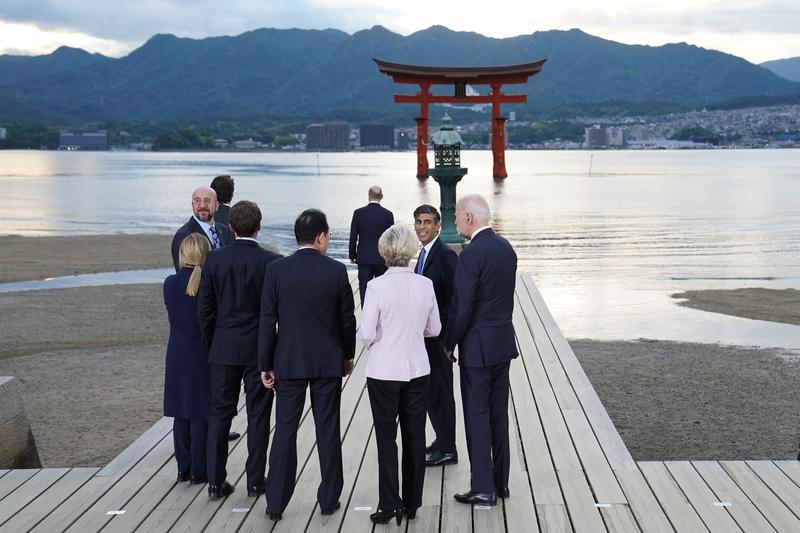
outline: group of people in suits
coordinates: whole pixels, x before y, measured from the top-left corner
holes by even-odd
[[[352,372],[356,337],[355,304],[345,265],[326,256],[332,235],[324,212],[308,208],[296,218],[294,229],[298,250],[286,257],[262,249],[256,241],[263,217],[256,203],[241,200],[230,208],[227,227],[214,220],[220,203],[214,189],[202,187],[192,193],[193,218],[174,235],[173,254],[177,273],[165,280],[164,295],[170,322],[165,385],[165,416],[174,416],[174,440],[179,482],[208,483],[209,498],[223,498],[235,490],[226,473],[229,432],[244,381],[248,429],[246,473],[248,496],[265,495],[269,519],[280,520],[293,494],[297,470],[296,438],[308,390],[311,399],[321,476],[316,498],[322,515],[339,510],[343,481],[339,410],[343,377]],[[414,229],[394,222],[393,214],[381,206],[382,189],[371,187],[367,206],[354,211],[350,239],[350,260],[358,265],[362,311],[359,335],[369,353],[365,371],[378,451],[379,505],[370,518],[377,523],[414,518],[422,500],[425,468],[458,463],[453,368],[458,345],[462,401],[472,477],[470,490],[453,496],[459,503],[495,505],[498,497],[508,497],[509,453],[507,410],[510,360],[517,356],[512,320],[517,256],[507,241],[491,230],[489,206],[478,194],[461,198],[456,207],[457,231],[471,242],[459,256],[438,238],[442,220],[434,206],[422,205],[414,211]],[[275,402],[275,428],[266,471],[270,415]],[[397,425],[399,420],[402,446],[402,489],[398,472]],[[437,437],[428,447],[425,441],[426,412]]]

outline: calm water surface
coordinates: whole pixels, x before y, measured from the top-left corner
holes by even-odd
[[[566,336],[605,339],[650,338],[800,348],[800,328],[695,311],[676,306],[669,294],[688,289],[752,287],[800,288],[800,150],[765,150],[761,151],[649,151],[593,152],[592,175],[588,175],[590,152],[513,151],[506,154],[510,177],[499,185],[491,179],[491,152],[464,151],[461,163],[470,169],[458,191],[485,194],[494,212],[494,226],[513,243],[520,258],[520,269],[531,272]],[[331,255],[344,260],[351,212],[366,201],[366,188],[375,183],[384,186],[384,205],[394,212],[396,220],[412,223],[412,211],[419,203],[439,204],[438,186],[431,180],[421,183],[414,177],[415,153],[245,153],[91,153],[0,151],[0,184],[6,196],[0,216],[0,234],[59,235],[126,233],[171,233],[190,216],[190,192],[222,172],[236,177],[236,199],[255,199],[265,216],[261,238],[288,253],[293,249],[292,223],[303,208],[318,207],[326,211],[335,234]]]

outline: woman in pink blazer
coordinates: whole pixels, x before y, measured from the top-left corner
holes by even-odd
[[[432,280],[414,273],[409,261],[416,255],[419,245],[417,238],[409,227],[394,224],[380,236],[378,247],[388,269],[385,274],[369,281],[364,299],[359,335],[369,352],[365,373],[375,428],[379,468],[379,510],[371,515],[372,522],[385,523],[393,518],[400,524],[404,514],[413,519],[421,503],[425,469],[425,427],[430,367],[423,337],[436,337],[442,330]],[[396,429],[399,416],[403,449],[402,468],[402,498],[399,490]]]

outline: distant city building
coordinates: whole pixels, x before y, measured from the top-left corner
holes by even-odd
[[[637,126],[629,128],[629,140],[634,141],[646,141],[654,138],[654,134],[650,128],[642,126]]]
[[[621,148],[626,146],[627,142],[627,135],[626,130],[620,127],[602,127],[596,125],[591,128],[586,128],[584,145],[586,148],[615,147]]]
[[[104,150],[108,149],[108,134],[106,130],[77,131],[61,130],[59,136],[59,149],[66,150]]]
[[[213,143],[215,148],[224,149],[222,148],[226,148],[230,145],[229,144],[228,140],[219,138],[220,139],[214,139]]]
[[[2,140],[6,138],[7,131],[6,128],[4,128],[0,127],[0,140]]]
[[[596,125],[591,128],[585,128],[585,140],[584,144],[586,148],[604,147],[607,146],[606,129],[602,128],[598,125]]]
[[[399,150],[409,150],[409,135],[407,131],[402,131],[398,133],[395,147]]]
[[[516,115],[515,111],[511,111],[510,110],[508,119],[510,122],[514,122],[516,119]]]
[[[393,150],[395,147],[395,130],[393,125],[368,124],[360,126],[360,145],[362,148],[377,149],[384,149]]]
[[[330,123],[318,123],[309,125],[306,129],[306,146],[308,150],[346,150],[350,148],[350,128],[348,124],[344,122],[332,122]]]

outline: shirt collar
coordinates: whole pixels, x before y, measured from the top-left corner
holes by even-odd
[[[490,225],[486,225],[486,226],[481,227],[474,231],[470,239],[470,240],[474,240],[475,238],[478,234],[479,233],[487,229],[491,229],[491,227]]]
[[[388,274],[404,272],[414,272],[413,268],[409,266],[405,267],[388,267],[388,268],[385,274]]]
[[[211,223],[205,222],[197,218],[193,213],[193,217],[195,220],[201,227],[205,232],[208,232],[210,228],[211,228],[213,223],[213,218]]]
[[[258,242],[257,241],[255,238],[249,237],[236,237],[236,240],[245,240],[254,242]]]
[[[426,257],[430,252],[433,246],[439,237],[439,235],[435,236],[430,242],[423,247],[425,249],[426,253]]]

